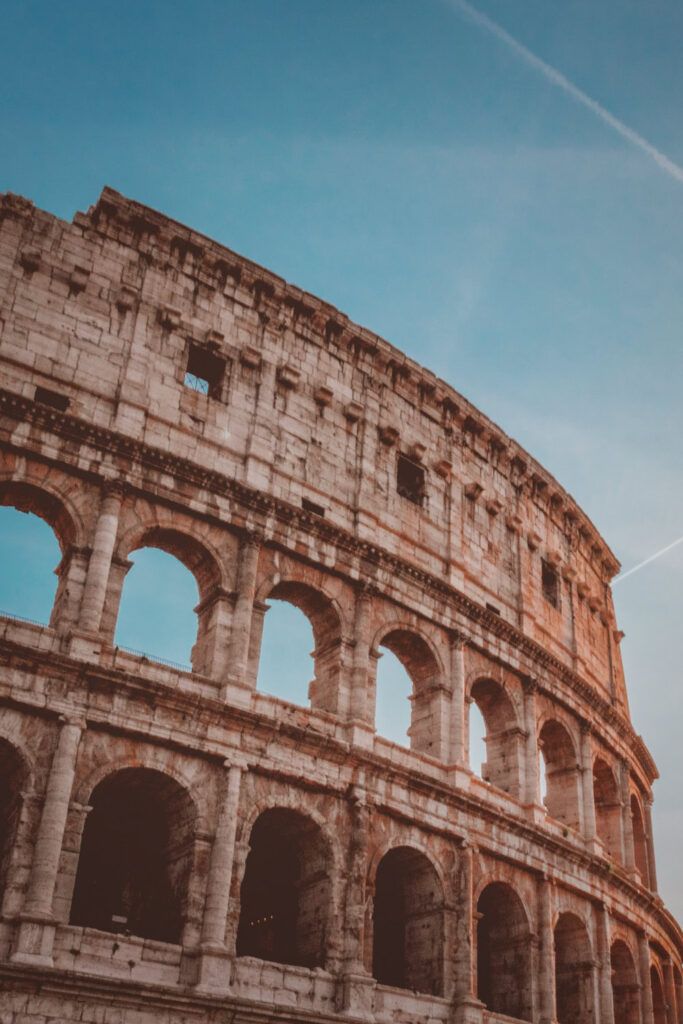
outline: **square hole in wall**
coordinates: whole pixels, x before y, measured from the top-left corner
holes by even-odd
[[[544,599],[550,603],[554,608],[559,609],[560,603],[560,578],[556,569],[550,563],[543,559],[542,564],[541,577],[542,591]]]
[[[70,400],[67,396],[44,387],[36,386],[35,391],[35,401],[61,411],[66,411],[70,405]]]
[[[213,398],[220,398],[225,370],[225,359],[200,346],[191,343],[189,349],[188,360],[184,380],[185,386]]]
[[[424,502],[425,492],[425,469],[418,463],[399,453],[397,465],[397,478],[396,485],[398,494],[416,504],[422,506]]]

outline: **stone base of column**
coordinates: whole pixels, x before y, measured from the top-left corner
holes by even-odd
[[[534,803],[525,805],[524,809],[525,815],[529,821],[536,825],[544,825],[547,818],[547,812],[545,807],[536,803]]]
[[[254,690],[246,685],[242,679],[231,679],[229,678],[222,681],[221,690],[221,699],[228,705],[246,708],[250,706]]]
[[[200,948],[196,964],[196,979],[194,983],[198,991],[215,994],[220,993],[225,994],[230,990],[232,958],[225,946],[213,946],[205,945]]]
[[[587,851],[591,854],[598,857],[605,858],[607,854],[603,843],[597,838],[592,838],[585,841]]]
[[[54,963],[52,955],[56,930],[56,925],[52,919],[24,917],[20,920],[15,938],[14,949],[10,957],[11,962],[26,965],[54,967]]]
[[[357,721],[353,721],[346,726],[346,736],[347,742],[353,746],[368,750],[372,749],[374,745],[375,731],[373,727],[363,722]]]
[[[102,639],[98,634],[75,628],[68,633],[68,653],[73,657],[80,660],[95,662],[99,660],[102,649]]]
[[[467,996],[460,999],[454,1004],[450,1017],[452,1024],[482,1024],[483,1014],[486,1008],[482,1002],[474,996]]]
[[[448,769],[448,774],[449,782],[457,789],[465,791],[469,790],[472,773],[470,770],[460,765],[451,765]]]
[[[337,1004],[337,1012],[345,1012],[354,1018],[370,1021],[374,1020],[374,996],[377,983],[375,979],[366,974],[355,974],[347,973],[339,981]]]

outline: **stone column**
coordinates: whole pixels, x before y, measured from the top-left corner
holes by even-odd
[[[78,623],[78,612],[80,607],[90,554],[90,549],[70,545],[65,552],[59,564],[54,571],[59,580],[50,620],[50,627],[55,629],[64,636]]]
[[[657,881],[655,861],[654,840],[652,822],[652,806],[653,800],[652,795],[648,793],[645,797],[644,804],[647,851],[648,856],[649,888],[652,892],[657,892]]]
[[[84,723],[68,718],[63,718],[56,750],[53,757],[41,816],[33,852],[33,857],[26,896],[14,952],[11,959],[17,962],[52,965],[52,947],[55,931],[53,904],[59,864],[76,765],[77,753]]]
[[[350,816],[351,820],[344,905],[343,940],[343,969],[337,1002],[339,1009],[358,1017],[372,1018],[373,992],[377,984],[364,965],[366,898],[366,877],[371,809],[368,803],[361,775],[356,783],[350,788]]]
[[[670,958],[666,958],[663,963],[665,993],[667,1024],[678,1024],[678,1019],[677,996],[674,975],[673,964]]]
[[[239,800],[243,767],[238,764],[226,762],[227,773],[223,783],[220,805],[218,809],[216,829],[211,851],[201,934],[201,954],[198,983],[204,988],[227,990],[230,980],[229,955],[225,942],[225,936],[233,870]]]
[[[476,1024],[482,1020],[483,1005],[477,997],[476,990],[476,948],[475,941],[477,922],[473,901],[473,861],[475,849],[465,840],[459,850],[454,882],[455,922],[455,940],[453,954],[453,1016],[456,1024]]]
[[[595,933],[595,949],[598,968],[599,1006],[598,1024],[614,1024],[614,1004],[613,999],[609,912],[604,904],[594,904]]]
[[[630,775],[628,766],[626,762],[619,762],[620,795],[621,801],[622,847],[623,865],[629,873],[635,873],[635,852],[634,847],[633,824],[631,815],[630,792]]]
[[[641,1012],[641,1024],[654,1024],[654,1011],[652,995],[650,972],[650,965],[651,961],[649,943],[645,933],[641,932],[638,936],[639,970],[640,980]]]
[[[230,636],[228,664],[228,682],[225,693],[226,698],[233,687],[242,688],[246,686],[249,657],[252,614],[255,597],[258,563],[262,539],[261,535],[249,530],[244,536],[241,547],[237,575],[237,584]]]
[[[538,966],[538,999],[539,1017],[541,1024],[546,1024],[555,1020],[556,1013],[555,998],[554,947],[553,920],[553,895],[552,884],[547,876],[540,876],[538,886],[538,937],[539,943]]]
[[[80,629],[87,632],[96,633],[99,629],[106,596],[110,567],[115,545],[123,493],[123,488],[120,482],[114,481],[105,485],[84,587],[79,624]]]
[[[586,840],[592,845],[596,840],[596,820],[593,781],[591,733],[589,723],[581,723],[581,747],[580,751],[583,823],[583,833]]]
[[[356,591],[353,636],[353,652],[349,706],[349,717],[351,724],[358,724],[373,729],[374,723],[372,711],[369,707],[368,683],[370,664],[370,642],[368,637],[373,591],[369,585],[361,584]]]
[[[466,677],[465,658],[465,650],[467,639],[464,634],[453,632],[451,636],[450,647],[451,661],[450,670],[452,690],[451,709],[450,742],[450,755],[448,759],[451,765],[456,768],[467,768],[469,760],[468,753],[466,747],[466,711],[465,688]]]
[[[535,812],[544,810],[540,807],[538,749],[536,730],[536,700],[537,684],[534,679],[527,677],[523,680],[524,700],[524,730],[525,734],[524,753],[524,804]]]

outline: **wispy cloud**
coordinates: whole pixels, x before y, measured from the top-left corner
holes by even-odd
[[[648,156],[666,173],[676,180],[683,183],[683,169],[634,130],[625,124],[556,69],[543,60],[521,43],[496,22],[464,0],[445,0],[448,6],[460,13],[505,44],[525,63],[537,71],[545,78],[587,109],[635,147]]]

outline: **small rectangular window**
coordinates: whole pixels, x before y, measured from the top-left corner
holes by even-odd
[[[35,393],[35,401],[51,407],[63,412],[67,410],[71,400],[66,396],[47,388],[36,386]]]
[[[424,502],[425,488],[425,471],[423,467],[406,456],[399,454],[397,468],[397,490],[398,494],[416,504],[421,506]]]
[[[554,608],[559,609],[560,603],[560,578],[558,573],[554,567],[546,560],[542,560],[542,591],[544,599],[550,603]]]
[[[220,398],[225,367],[225,360],[219,356],[195,344],[190,344],[188,360],[184,381],[186,386],[212,398]]]
[[[324,517],[325,513],[325,509],[320,505],[311,501],[306,498],[302,498],[302,506],[303,510],[321,517]]]

